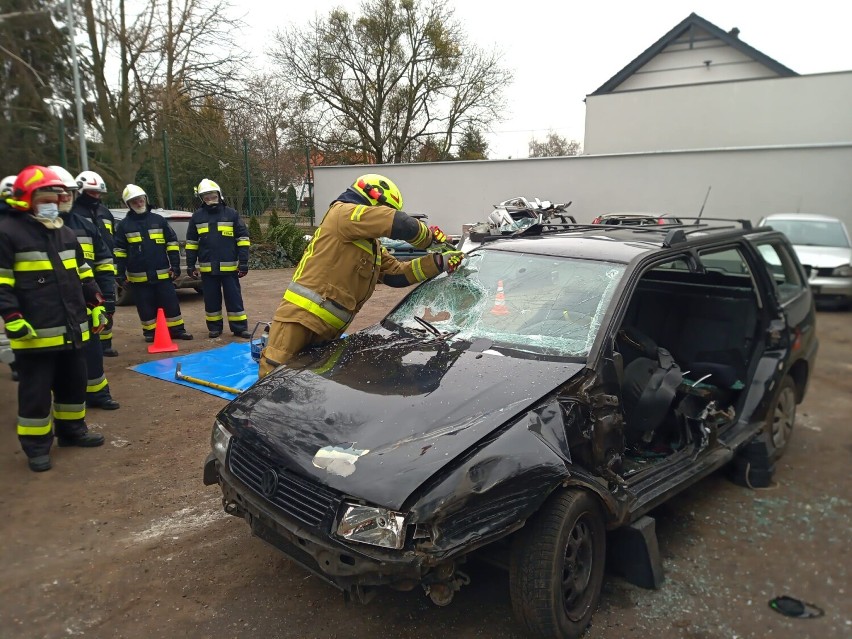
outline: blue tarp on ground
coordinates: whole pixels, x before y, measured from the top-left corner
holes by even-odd
[[[236,398],[234,394],[181,380],[174,379],[177,362],[181,364],[181,374],[237,389],[245,390],[258,379],[258,365],[250,356],[250,343],[245,343],[232,343],[222,347],[200,352],[148,362],[131,367],[131,370],[156,378],[190,387],[228,400]]]

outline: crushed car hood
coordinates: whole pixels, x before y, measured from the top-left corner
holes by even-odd
[[[800,261],[803,265],[819,268],[835,268],[839,266],[850,264],[852,260],[852,249],[845,247],[834,247],[799,245],[794,245],[794,249]]]
[[[532,360],[449,347],[441,342],[414,339],[385,331],[352,335],[311,356],[301,358],[271,374],[229,404],[218,416],[240,441],[273,460],[275,464],[313,478],[337,491],[397,510],[421,484],[502,425],[520,415],[554,389],[584,368],[584,363]]]

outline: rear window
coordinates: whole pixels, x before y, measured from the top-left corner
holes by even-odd
[[[835,247],[849,248],[849,241],[842,222],[829,220],[769,220],[768,223],[771,227],[784,233],[794,245]]]

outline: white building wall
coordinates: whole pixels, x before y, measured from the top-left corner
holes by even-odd
[[[752,146],[810,144],[852,142],[852,71],[836,73],[662,88],[643,91],[630,91],[587,97],[584,152],[590,155],[614,153]]]
[[[692,84],[777,77],[777,73],[740,51],[698,29],[694,40],[690,41],[688,36],[684,36],[664,49],[632,74],[613,90],[617,93],[627,91]]]
[[[427,213],[430,223],[439,225],[448,233],[460,233],[462,223],[484,221],[494,203],[519,195],[561,202],[574,201],[569,210],[582,223],[588,223],[598,214],[608,212],[666,212],[677,215],[697,215],[708,188],[712,188],[703,216],[748,218],[754,222],[768,213],[796,211],[820,213],[841,217],[852,230],[852,181],[849,176],[852,165],[852,142],[839,144],[792,147],[666,152],[531,159],[362,166],[315,167],[315,198],[318,224],[330,202],[362,173],[377,172],[392,178],[402,190],[406,211]]]

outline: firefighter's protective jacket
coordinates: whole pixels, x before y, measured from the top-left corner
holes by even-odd
[[[173,271],[175,277],[180,276],[180,248],[176,234],[163,216],[152,212],[150,208],[141,215],[131,211],[118,224],[115,237],[115,252],[117,277],[122,280],[126,279],[133,283],[153,282],[170,279],[169,270]]]
[[[113,214],[99,199],[93,198],[85,193],[77,197],[72,208],[72,213],[77,213],[96,224],[105,243],[111,254],[114,249],[114,244],[115,220]]]
[[[105,301],[104,306],[107,313],[115,313],[115,269],[112,251],[108,247],[98,227],[85,215],[76,214],[72,212],[59,214],[65,226],[74,232],[83,250],[84,259],[93,267],[96,281]]]
[[[379,281],[392,286],[407,286],[432,278],[441,272],[431,254],[406,262],[398,261],[381,247],[378,237],[392,237],[392,230],[396,209],[382,205],[374,206],[337,201],[332,204],[305,251],[274,317],[278,321],[300,323],[319,335],[333,336],[342,332],[371,295]],[[418,220],[416,237],[402,238],[418,248],[427,248],[432,242],[432,232]]]
[[[10,339],[11,345],[15,351],[37,352],[78,348],[90,338],[86,306],[95,307],[102,299],[91,267],[84,258],[84,251],[73,231],[65,227],[49,229],[28,213],[17,213],[8,214],[0,223],[0,314],[7,322],[20,316],[32,325],[36,333],[35,337],[27,339]]]
[[[190,273],[196,268],[196,259],[198,262],[198,270],[202,273],[217,274],[248,270],[248,262],[250,242],[247,229],[236,210],[221,203],[211,206],[203,206],[193,213],[187,232],[186,248],[187,268]]]

